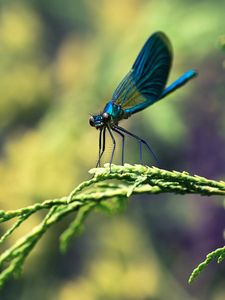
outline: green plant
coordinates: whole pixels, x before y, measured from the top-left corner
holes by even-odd
[[[11,211],[0,211],[0,222],[5,222],[12,219],[16,219],[15,223],[5,233],[0,240],[0,245],[24,222],[32,215],[41,210],[46,210],[48,211],[42,222],[38,225],[29,233],[21,238],[12,246],[1,254],[0,259],[0,267],[2,270],[0,274],[0,285],[1,287],[10,276],[20,274],[25,260],[28,255],[46,231],[53,225],[60,221],[66,216],[75,212],[75,219],[60,237],[60,249],[65,252],[72,237],[79,233],[88,214],[96,208],[114,212],[123,206],[131,195],[147,193],[149,194],[168,193],[172,193],[185,194],[192,193],[209,196],[214,195],[225,195],[225,182],[209,180],[203,177],[197,176],[191,176],[186,172],[167,171],[153,167],[148,167],[141,165],[130,165],[120,166],[112,165],[111,173],[108,164],[103,168],[97,168],[89,170],[93,177],[77,186],[69,196],[56,199],[52,199],[23,208]],[[189,279],[189,283],[214,259],[221,263],[225,256],[225,247],[216,250],[208,255],[206,260],[195,269]]]

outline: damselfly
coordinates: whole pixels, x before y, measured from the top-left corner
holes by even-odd
[[[180,77],[173,83],[165,88],[171,66],[173,56],[171,43],[167,37],[163,32],[156,32],[149,37],[136,59],[129,73],[124,78],[113,93],[112,98],[106,105],[102,113],[89,117],[89,124],[99,130],[99,154],[97,163],[97,167],[100,166],[100,162],[105,149],[106,132],[107,130],[112,140],[113,146],[110,161],[110,169],[113,159],[116,146],[116,141],[113,132],[117,133],[122,139],[122,166],[124,163],[124,155],[125,135],[129,135],[138,141],[140,146],[140,159],[142,163],[142,145],[145,145],[148,150],[152,154],[156,161],[159,161],[148,143],[143,139],[118,125],[120,120],[129,118],[132,115],[142,110],[165,97],[172,92],[183,85],[198,74],[195,70],[189,70]]]

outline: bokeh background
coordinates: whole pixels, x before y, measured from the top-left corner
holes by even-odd
[[[214,179],[225,179],[225,71],[223,65],[225,57],[220,41],[225,32],[224,1],[197,1],[98,0],[94,1],[88,0],[37,0],[27,1],[18,0],[14,1],[1,1],[0,9],[0,209],[13,209],[50,198],[67,195],[78,183],[89,178],[88,170],[95,165],[98,151],[98,132],[88,125],[89,115],[100,111],[111,96],[114,89],[130,68],[139,51],[150,34],[158,30],[165,31],[170,38],[174,49],[174,61],[169,83],[190,68],[197,68],[200,76],[166,99],[123,122],[122,126],[148,140],[160,159],[162,166],[167,169],[184,170]],[[222,197],[177,196],[168,194],[160,195],[132,197],[126,210],[117,215],[92,214],[87,220],[84,234],[77,238],[66,255],[61,255],[58,248],[58,237],[68,223],[68,219],[51,229],[37,246],[27,260],[22,277],[17,280],[10,280],[1,292],[0,299],[9,300],[19,299],[24,300],[143,300],[186,299],[225,300],[225,266],[213,264],[190,286],[186,283],[191,271],[205,256],[209,251],[224,245],[223,232],[225,224],[225,214]],[[129,138],[126,145],[126,162],[138,163],[138,145]],[[40,221],[42,215],[33,218],[10,239],[10,244]],[[104,161],[108,161],[112,145],[108,142]],[[146,163],[155,165],[151,157],[146,156]],[[120,163],[118,152],[114,163]],[[1,232],[7,228],[1,224]]]

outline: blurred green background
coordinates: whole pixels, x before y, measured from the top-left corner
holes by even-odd
[[[225,1],[198,1],[96,0],[65,1],[53,0],[1,1],[0,9],[0,209],[14,209],[50,198],[68,195],[77,184],[89,177],[88,170],[95,166],[98,150],[98,132],[88,125],[89,114],[101,111],[119,82],[128,71],[142,46],[151,33],[162,29],[170,38],[174,49],[174,61],[169,83],[188,69],[195,68],[199,70],[199,77],[166,99],[123,122],[122,126],[150,141],[164,168],[185,171],[215,179],[225,179],[225,124],[224,53],[219,44],[219,38],[225,34]],[[75,240],[67,254],[61,255],[58,248],[58,237],[70,220],[65,221],[50,230],[28,258],[22,277],[17,280],[10,280],[0,294],[0,299],[9,300],[19,299],[24,300],[128,300],[201,299],[225,300],[225,264],[210,266],[191,287],[186,283],[189,274],[208,252],[224,244],[223,233],[225,222],[222,198],[216,197],[209,198],[196,196],[157,195],[133,197],[126,211],[116,216],[109,216],[99,213],[91,215],[87,220],[84,234]],[[126,162],[138,163],[138,145],[129,138],[126,143]],[[42,214],[32,219],[16,233],[9,243],[14,242],[41,220]],[[108,142],[104,161],[108,161],[112,145]],[[146,156],[146,164],[155,164],[151,157]],[[119,163],[120,147],[114,162]],[[1,232],[7,229],[1,225]]]

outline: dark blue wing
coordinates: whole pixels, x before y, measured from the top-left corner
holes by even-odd
[[[159,99],[165,87],[171,66],[172,60],[172,48],[168,39],[164,33],[160,32],[156,32],[147,40],[141,51],[135,61],[130,72],[126,75],[113,94],[112,101],[131,113],[134,113],[145,108],[145,107],[150,105]]]

